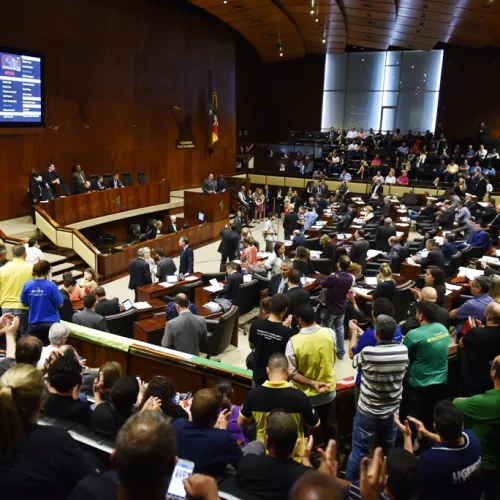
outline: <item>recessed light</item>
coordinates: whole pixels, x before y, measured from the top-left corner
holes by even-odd
[[[322,40],[323,45],[324,44],[326,43],[326,39],[324,37]]]
[[[315,22],[318,23],[319,22],[319,18],[317,17],[316,16]]]
[[[314,9],[311,9],[310,12],[311,15],[314,15]]]

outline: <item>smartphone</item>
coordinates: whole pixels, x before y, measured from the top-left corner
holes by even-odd
[[[194,462],[182,459],[179,459],[176,464],[173,473],[167,492],[166,496],[167,500],[177,500],[186,498],[186,493],[183,481],[192,475],[195,466]]]

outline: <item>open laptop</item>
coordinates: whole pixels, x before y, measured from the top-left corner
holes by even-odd
[[[132,301],[131,303],[130,299],[126,299],[122,304],[126,312],[127,311],[134,307],[133,306]]]

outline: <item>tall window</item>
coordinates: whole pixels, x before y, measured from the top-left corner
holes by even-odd
[[[364,53],[328,54],[326,60],[321,128],[326,131],[331,127],[341,126],[349,131],[352,127],[387,131],[399,128],[403,130],[424,131],[428,129],[434,132],[438,104],[443,54],[442,49],[432,51],[396,51]]]

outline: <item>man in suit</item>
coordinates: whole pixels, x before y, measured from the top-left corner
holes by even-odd
[[[113,177],[109,180],[106,187],[109,189],[114,188],[119,188],[123,187],[123,186],[119,178],[119,174],[118,173],[114,173]]]
[[[426,249],[429,251],[426,257],[422,258],[415,256],[411,257],[414,261],[420,263],[422,270],[425,271],[430,266],[435,266],[445,270],[445,260],[443,252],[437,247],[436,241],[432,237],[426,241]]]
[[[76,324],[104,332],[108,332],[105,318],[99,314],[97,314],[95,310],[96,302],[96,297],[94,293],[91,293],[84,296],[83,300],[84,308],[82,311],[78,312],[73,315],[72,322]]]
[[[364,231],[360,229],[356,231],[354,236],[355,240],[352,244],[350,251],[348,255],[352,262],[356,263],[362,266],[363,272],[366,268],[367,253],[369,248],[369,242],[364,239]]]
[[[402,261],[402,256],[401,258],[400,252],[402,248],[401,244],[399,243],[399,239],[395,236],[391,236],[389,239],[389,243],[390,249],[387,256],[389,265],[392,271],[399,274],[400,270],[400,266]]]
[[[385,253],[389,252],[391,248],[389,242],[389,238],[396,235],[396,230],[392,224],[392,219],[388,216],[384,221],[384,225],[379,227],[376,236],[376,249]]]
[[[189,239],[183,235],[179,240],[180,254],[180,262],[179,273],[185,275],[192,274],[194,271],[194,254],[193,250],[189,245]]]
[[[234,216],[232,224],[236,227],[236,231],[241,235],[243,225],[242,216],[241,210],[237,210],[235,217]]]
[[[264,196],[264,200],[265,206],[264,205],[265,213],[265,217],[271,210],[272,212],[272,206],[273,194],[268,185],[265,185],[264,188],[263,192]]]
[[[204,194],[216,194],[216,183],[215,183],[213,174],[209,174],[208,178],[204,180],[204,182],[202,188]]]
[[[288,311],[288,313],[294,316],[291,327],[295,334],[299,332],[300,328],[295,315],[299,307],[301,306],[310,304],[310,295],[308,291],[299,286],[301,274],[298,269],[291,269],[288,273],[288,277],[287,284],[288,288],[285,293],[290,300],[290,305]]]
[[[296,212],[298,212],[299,208],[303,205],[303,202],[299,195],[297,190],[293,190],[293,195],[290,200],[291,204],[293,204],[293,208],[290,209],[293,210]]]
[[[378,201],[379,199],[383,194],[383,187],[379,178],[374,178],[374,182],[371,186],[370,193],[370,200],[373,201]]]
[[[115,315],[120,313],[121,311],[119,300],[118,298],[106,299],[106,293],[104,287],[100,286],[95,289],[95,294],[97,302],[95,309],[96,313],[104,317]]]
[[[218,251],[221,255],[220,273],[224,271],[226,262],[234,260],[236,257],[238,250],[240,236],[236,230],[236,227],[233,223],[229,229],[227,224],[219,233],[222,238],[219,246]]]
[[[485,227],[492,222],[495,218],[497,214],[496,211],[496,202],[495,198],[490,197],[487,202],[487,206],[482,212],[479,217],[483,227]]]
[[[238,265],[232,261],[227,263],[225,267],[227,274],[226,281],[224,285],[223,290],[219,293],[219,297],[232,301],[236,296],[238,292],[240,286],[244,281],[243,276],[237,271]]]
[[[72,194],[78,194],[84,192],[89,192],[83,189],[87,181],[85,174],[80,164],[75,165],[71,183],[72,187]]]
[[[445,231],[449,231],[454,228],[455,216],[455,209],[451,205],[450,200],[445,200],[443,204],[443,210],[440,216],[438,222],[440,227]]]
[[[227,191],[227,181],[223,178],[222,174],[219,178],[217,187],[217,191],[220,193],[225,193],[223,192]]]
[[[304,235],[299,231],[301,230],[295,229],[293,233],[292,244],[291,249],[294,250],[298,247],[301,246],[305,246],[306,239]]]
[[[293,263],[290,259],[285,259],[281,264],[280,269],[282,274],[276,274],[271,277],[267,291],[267,296],[273,296],[279,293],[285,293],[288,289],[288,275],[289,271],[293,268]]]
[[[321,216],[328,206],[328,202],[325,198],[321,193],[318,193],[317,198],[318,216],[321,217]]]
[[[471,215],[471,216],[475,216],[476,212],[478,208],[477,203],[477,198],[476,196],[466,192],[465,197],[465,205],[464,205],[469,211]]]
[[[170,221],[167,228],[167,234],[171,234],[177,232],[178,230],[177,224],[176,221],[176,217],[175,215],[171,215],[170,217]]]
[[[129,273],[130,277],[129,282],[129,289],[134,290],[135,296],[134,302],[138,302],[138,293],[137,288],[145,285],[152,284],[152,278],[150,268],[148,261],[150,258],[150,250],[147,246],[138,250],[138,257],[130,262],[129,267]]]
[[[103,178],[100,174],[97,178],[98,179],[93,180],[91,186],[93,191],[98,191],[107,189],[106,188],[106,186],[104,184]]]
[[[284,232],[285,239],[290,239],[295,229],[298,229],[298,221],[299,217],[297,212],[294,210],[294,206],[295,205],[291,204],[289,213],[285,215],[283,224]]]
[[[167,280],[167,276],[172,276],[177,272],[177,268],[172,258],[166,257],[163,248],[159,248],[156,252],[160,260],[157,263],[156,277],[158,278],[159,282],[163,282]]]
[[[482,202],[485,195],[486,195],[487,191],[487,184],[486,179],[483,172],[481,172],[483,171],[479,172],[479,179],[475,187],[475,191],[474,193],[477,197],[478,201]]]
[[[161,344],[163,347],[170,348],[199,357],[200,349],[200,343],[207,338],[207,327],[204,317],[194,315],[189,309],[190,303],[187,295],[181,293],[175,296],[175,306],[179,316],[167,322]]]
[[[49,186],[53,196],[56,197],[57,194],[56,191],[57,186],[60,186],[61,182],[58,175],[55,165],[52,163],[44,170],[43,178],[47,185]]]
[[[500,227],[500,205],[496,205],[496,213],[495,217],[489,225],[488,223],[488,228],[490,228],[490,235],[494,243],[498,239]]]

